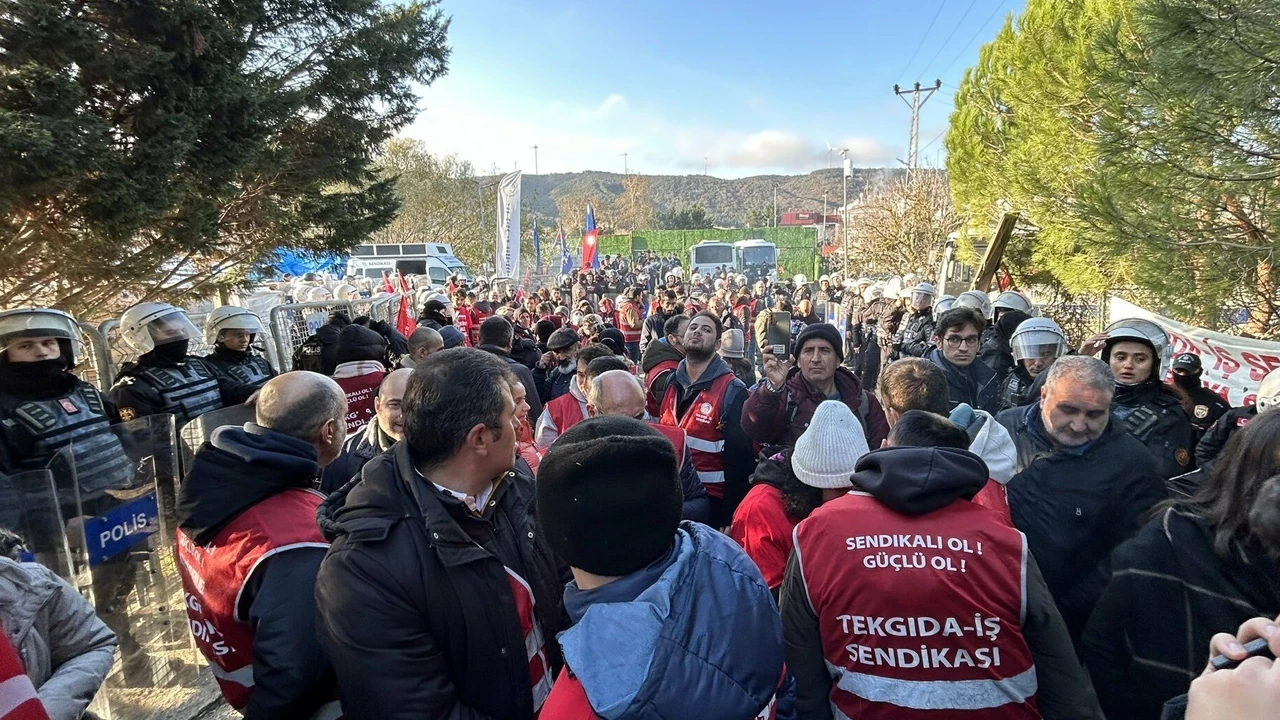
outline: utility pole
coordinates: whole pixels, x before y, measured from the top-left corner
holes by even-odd
[[[533,151],[534,156],[535,170],[534,175],[538,175],[538,145],[534,144],[531,148]]]
[[[629,174],[627,162],[628,157],[628,153],[625,152],[621,154],[624,160],[624,177]]]
[[[777,186],[775,183],[774,189],[773,216],[773,226],[776,231],[778,224]],[[775,239],[776,242],[776,236]]]
[[[909,151],[907,163],[909,179],[913,175],[918,166],[919,119],[920,110],[924,104],[942,86],[939,78],[933,87],[923,89],[918,81],[911,90],[902,90],[898,85],[894,85],[894,93],[902,98],[912,110],[909,144]],[[913,98],[908,102],[904,96],[910,94]]]
[[[841,213],[842,221],[844,268],[844,275],[847,280],[850,270],[850,259],[849,236],[848,182],[850,174],[850,164],[847,157],[848,149],[840,149],[842,160],[843,204]]]
[[[826,227],[827,221],[826,221],[828,205],[828,194],[824,190],[823,197],[823,212],[821,220],[821,237],[825,239],[826,233]]]

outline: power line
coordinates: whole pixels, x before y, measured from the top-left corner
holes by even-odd
[[[979,26],[975,32],[956,55],[939,75],[946,75],[964,55],[972,44],[980,37],[994,16],[1007,5],[1008,0],[1000,0],[997,4]]]
[[[908,61],[898,75],[900,77],[905,78],[907,71],[918,54],[940,14],[947,3],[947,0],[942,0],[938,8]]]
[[[959,20],[954,24],[951,31],[943,42],[939,45],[937,50],[934,55],[926,65],[924,69],[919,75],[923,76],[927,75],[928,70],[950,41],[969,14],[978,0],[972,0]]]

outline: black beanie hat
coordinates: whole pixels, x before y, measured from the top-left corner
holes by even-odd
[[[812,340],[824,340],[832,346],[839,363],[844,361],[843,343],[836,327],[827,323],[817,323],[808,325],[801,330],[797,337],[793,354],[798,359],[805,344]]]
[[[578,423],[557,438],[538,467],[537,504],[543,530],[553,550],[572,567],[601,576],[624,576],[643,568],[662,557],[671,548],[682,515],[683,501],[676,457],[671,442],[645,422],[622,416],[599,416]]]
[[[338,337],[336,357],[338,363],[358,361],[381,361],[385,359],[387,342],[383,336],[375,331],[362,325],[353,323],[342,328]]]

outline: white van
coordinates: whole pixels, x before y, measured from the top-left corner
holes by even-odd
[[[352,249],[347,266],[347,274],[379,280],[383,273],[393,275],[398,271],[406,276],[411,275],[427,276],[432,287],[442,287],[447,284],[450,275],[457,274],[471,283],[473,279],[472,273],[453,253],[450,245],[439,243],[390,243],[359,245]]]
[[[777,268],[778,252],[776,244],[760,239],[750,239],[734,243],[738,259],[738,271],[747,277],[751,285],[760,280],[764,280],[770,285],[778,280]]]
[[[700,274],[704,276],[714,275],[722,266],[731,272],[736,272],[738,267],[736,259],[734,246],[729,243],[713,241],[701,241],[690,248],[690,262],[691,272]]]

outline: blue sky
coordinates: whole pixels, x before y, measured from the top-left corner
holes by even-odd
[[[539,172],[623,171],[625,159],[630,171],[654,174],[701,174],[705,155],[709,174],[721,177],[807,172],[828,166],[827,145],[849,148],[855,166],[896,166],[906,155],[911,110],[891,89],[941,79],[944,87],[924,106],[920,126],[922,164],[942,164],[942,142],[957,82],[1010,13],[1020,12],[1025,0],[815,0],[789,3],[772,0],[635,0],[626,3],[579,0],[445,0],[442,7],[452,17],[450,73],[422,92],[420,117],[404,134],[423,140],[432,152],[457,153],[483,171],[492,168],[534,170],[533,145],[537,143]]]

